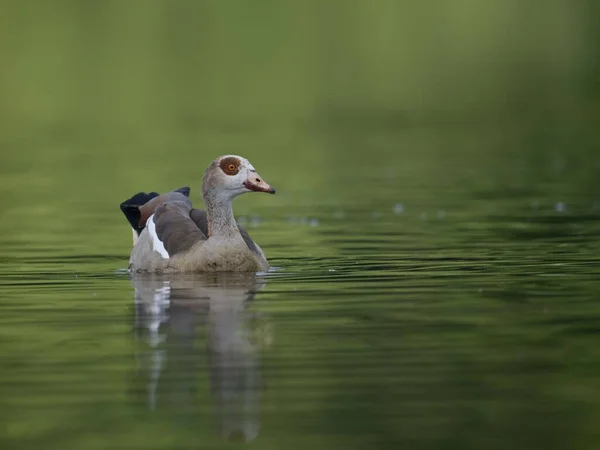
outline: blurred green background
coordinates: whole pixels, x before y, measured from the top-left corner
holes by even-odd
[[[572,108],[583,98],[589,100],[588,108],[598,107],[590,97],[598,94],[598,8],[596,2],[581,0],[516,1],[466,0],[421,2],[391,0],[361,1],[130,1],[2,1],[2,120],[11,127],[35,120],[41,125],[63,121],[102,125],[131,137],[151,126],[177,136],[196,131],[213,123],[250,124],[276,119],[280,126],[366,109],[427,116],[454,113],[466,118],[481,113],[524,114]],[[125,137],[113,130],[113,139]],[[93,126],[99,134],[104,128]]]

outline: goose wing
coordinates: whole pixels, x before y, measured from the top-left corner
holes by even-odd
[[[124,214],[131,226],[138,236],[145,227],[148,219],[154,212],[155,208],[162,203],[167,201],[178,200],[189,197],[190,192],[190,188],[186,186],[161,195],[156,192],[144,193],[146,192],[140,192],[131,197],[120,204],[120,209]]]
[[[147,223],[148,231],[153,243],[154,250],[159,252],[163,258],[169,258],[177,254],[185,252],[192,248],[196,243],[207,240],[207,233],[205,234],[192,219],[190,215],[191,207],[191,202],[186,197],[185,201],[171,201],[161,204],[155,208],[154,214],[149,217]]]

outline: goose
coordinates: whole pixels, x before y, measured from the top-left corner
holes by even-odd
[[[239,195],[250,192],[275,193],[275,189],[261,178],[252,164],[245,158],[235,155],[223,155],[211,162],[203,174],[202,193],[206,210],[194,209],[189,198],[190,187],[183,187],[163,194],[139,192],[119,206],[132,227],[133,235],[133,248],[130,255],[129,269],[134,272],[163,273],[194,272],[256,272],[268,270],[269,264],[264,253],[244,228],[238,225],[233,216],[232,200]]]

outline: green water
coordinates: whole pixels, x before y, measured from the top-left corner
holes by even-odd
[[[8,449],[157,449],[228,448],[243,440],[249,447],[275,449],[597,449],[600,445],[600,147],[598,91],[594,82],[599,52],[592,3],[548,1],[543,14],[525,2],[455,2],[451,9],[390,1],[355,2],[129,2],[0,2],[0,98],[0,447]],[[208,162],[224,152],[247,156],[264,179],[278,189],[275,196],[252,194],[235,199],[234,211],[269,257],[273,270],[256,276],[130,277],[126,270],[132,235],[117,205],[136,192],[192,186],[192,201],[201,206],[200,178]]]

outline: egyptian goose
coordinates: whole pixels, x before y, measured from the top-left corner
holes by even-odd
[[[186,187],[161,195],[155,192],[137,194],[121,204],[121,209],[133,228],[134,244],[130,257],[130,270],[137,272],[171,273],[176,272],[256,272],[268,269],[269,264],[262,250],[250,237],[247,231],[236,223],[232,209],[232,200],[239,195],[249,192],[275,193],[275,189],[260,178],[252,164],[245,158],[234,155],[226,155],[218,158],[209,165],[204,174],[202,189],[206,211],[193,208],[189,196],[190,189]]]

